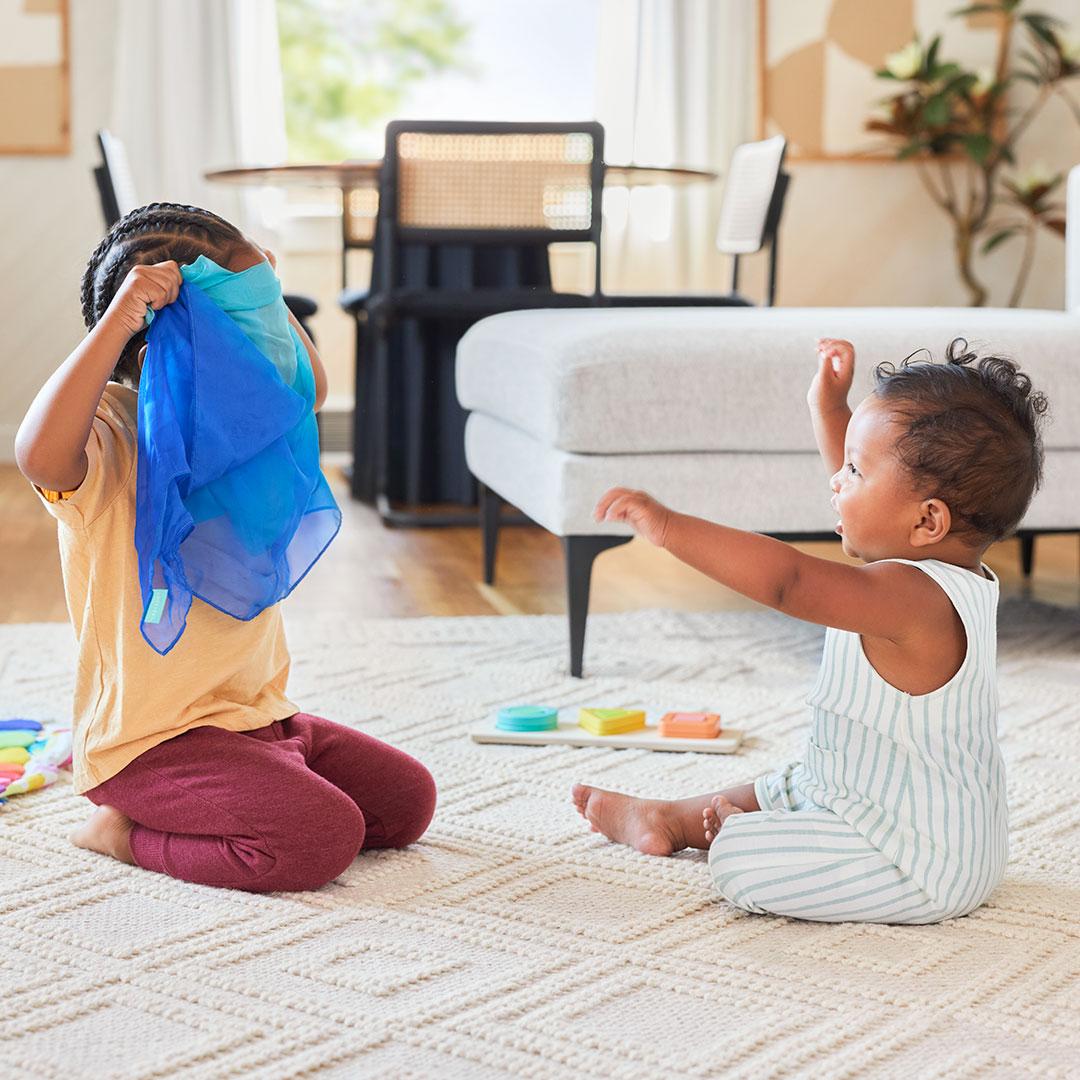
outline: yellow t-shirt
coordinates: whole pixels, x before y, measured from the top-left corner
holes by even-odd
[[[145,751],[194,727],[209,725],[235,731],[256,729],[299,711],[284,694],[291,665],[278,604],[245,623],[193,598],[184,633],[166,657],[159,654],[143,639],[139,628],[143,609],[134,541],[137,455],[137,393],[119,384],[108,383],[97,409],[86,449],[89,469],[80,487],[71,493],[38,492],[56,519],[67,606],[79,645],[74,700],[74,788],[79,794],[109,779]]]

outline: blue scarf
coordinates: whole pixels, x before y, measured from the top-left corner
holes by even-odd
[[[176,301],[157,312],[150,327],[138,396],[138,452],[135,539],[143,604],[142,636],[159,654],[166,655],[182,635],[193,596],[239,620],[248,621],[289,594],[325,550],[340,528],[341,513],[320,469],[314,379],[306,349],[290,325],[279,282],[268,261],[235,274],[202,257],[181,269],[184,281]]]

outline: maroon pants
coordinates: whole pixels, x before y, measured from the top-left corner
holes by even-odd
[[[135,822],[131,835],[131,851],[138,866],[196,883],[259,892],[317,889],[341,874],[362,849],[402,847],[422,836],[432,817],[436,798],[434,781],[426,768],[410,756],[370,736],[319,717],[300,713],[251,732],[233,732],[209,726],[192,729],[143,753],[112,778],[85,793],[94,804],[113,806]]]

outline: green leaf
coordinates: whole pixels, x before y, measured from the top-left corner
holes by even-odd
[[[1032,14],[1021,16],[1021,20],[1025,23],[1030,31],[1035,37],[1057,51],[1058,44],[1052,28],[1054,22],[1059,20],[1050,21],[1049,17]]]
[[[930,44],[925,56],[924,67],[928,74],[931,78],[935,77],[935,64],[936,58],[941,42],[941,35],[937,35]]]
[[[1032,12],[1021,17],[1021,18],[1032,23],[1037,23],[1049,28],[1056,27],[1064,27],[1065,23],[1062,19],[1056,16],[1045,13]]]
[[[1018,229],[1011,227],[999,231],[989,238],[981,248],[981,252],[984,256],[1005,241],[1015,235]]]
[[[1003,9],[998,4],[986,3],[977,3],[963,8],[953,10],[949,13],[951,17],[958,17],[976,14],[993,13],[1000,13]]]
[[[949,103],[947,97],[943,94],[937,94],[927,102],[923,112],[923,119],[926,125],[932,127],[940,127],[945,125],[949,118]]]
[[[946,94],[954,93],[957,94],[964,94],[971,90],[979,80],[979,76],[973,73],[961,73],[950,79],[942,88],[941,93]]]
[[[1045,63],[1045,57],[1041,55],[1034,53],[1029,50],[1024,50],[1019,53],[1019,58],[1037,68],[1041,68]]]
[[[977,164],[983,164],[989,156],[994,147],[994,142],[990,137],[984,134],[965,135],[962,141],[965,151]]]
[[[908,159],[912,157],[929,145],[923,140],[919,139],[912,142],[901,149],[897,154],[896,160],[900,161]]]

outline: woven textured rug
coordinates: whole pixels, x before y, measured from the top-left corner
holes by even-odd
[[[741,913],[711,894],[703,852],[656,860],[613,845],[588,831],[567,800],[571,783],[580,778],[639,794],[685,796],[743,780],[799,753],[806,726],[804,699],[820,653],[820,631],[769,613],[683,614],[648,612],[591,619],[586,681],[567,678],[563,618],[460,618],[288,624],[295,664],[291,692],[304,709],[358,726],[421,757],[437,777],[442,799],[429,834],[409,851],[362,855],[344,876],[317,893],[256,896],[187,885],[71,848],[65,835],[89,810],[65,782],[0,806],[0,972],[5,1006],[0,1024],[5,1072],[47,1078],[258,1077],[664,1077],[1080,1076],[1080,613],[1014,600],[1003,606],[1001,643],[1002,743],[1009,770],[1012,857],[1006,881],[986,906],[964,919],[928,928],[808,924]],[[606,705],[631,699],[685,707],[709,702],[750,735],[741,753],[728,757],[589,749],[476,746],[464,734],[473,723],[507,701]],[[61,718],[69,702],[72,646],[66,625],[0,626],[0,714]]]

